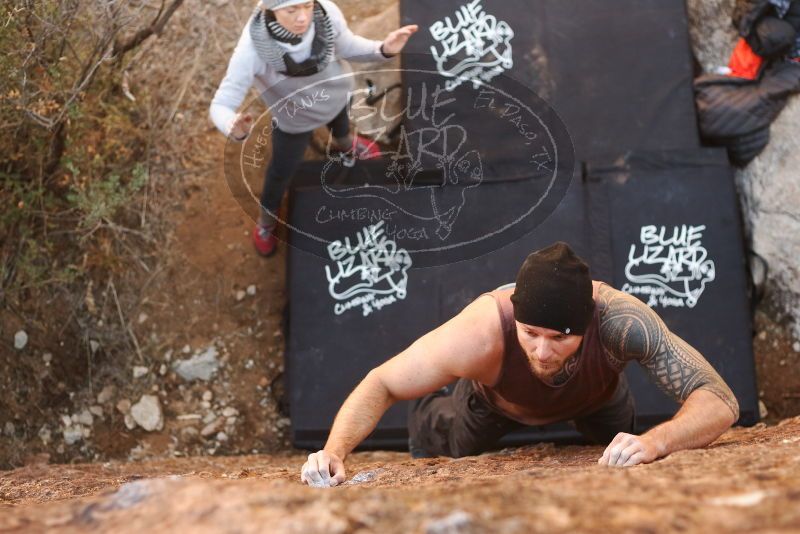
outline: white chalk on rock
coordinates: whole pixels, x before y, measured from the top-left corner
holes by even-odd
[[[710,504],[717,506],[751,507],[759,504],[768,495],[765,491],[757,490],[752,492],[725,496],[716,497],[709,499]]]
[[[441,519],[429,521],[425,528],[425,534],[456,534],[469,531],[473,525],[471,516],[465,512],[461,511],[456,511]]]

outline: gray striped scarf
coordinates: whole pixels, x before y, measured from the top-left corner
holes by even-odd
[[[270,34],[267,25],[269,21],[264,10],[259,6],[255,10],[249,25],[249,31],[258,56],[269,65],[281,73],[288,74],[287,59],[291,59],[285,51]],[[321,38],[325,46],[316,61],[316,70],[304,75],[310,75],[324,70],[334,57],[334,29],[330,18],[318,1],[314,4],[314,13],[315,41]],[[312,58],[314,53],[312,43]]]

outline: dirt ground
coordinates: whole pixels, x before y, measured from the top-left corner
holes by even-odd
[[[707,449],[680,452],[652,464],[623,469],[596,466],[601,447],[559,447],[543,444],[460,459],[441,458],[413,460],[403,453],[357,453],[348,460],[348,482],[337,488],[313,489],[297,482],[303,455],[285,455],[182,459],[66,466],[31,466],[0,474],[0,532],[38,532],[56,528],[63,532],[107,531],[120,532],[290,532],[307,533],[404,532],[449,533],[484,532],[625,531],[648,532],[677,531],[799,531],[800,523],[800,417],[773,426],[731,430]]]

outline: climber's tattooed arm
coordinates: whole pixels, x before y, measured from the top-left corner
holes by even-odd
[[[607,356],[614,365],[621,369],[629,360],[637,360],[647,371],[653,381],[666,393],[680,403],[684,402],[693,391],[700,389],[707,390],[721,399],[733,413],[735,420],[739,417],[738,403],[732,392],[723,380],[701,354],[678,336],[672,333],[653,310],[636,298],[604,284],[600,286],[597,302],[600,314],[600,336]]]

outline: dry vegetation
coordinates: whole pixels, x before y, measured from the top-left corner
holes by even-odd
[[[55,410],[71,401],[76,391],[92,390],[99,370],[134,356],[143,360],[147,341],[136,338],[131,317],[137,298],[162,265],[167,220],[188,171],[184,156],[190,141],[183,132],[182,104],[193,94],[191,67],[198,64],[192,41],[203,33],[179,21],[183,0],[29,1],[4,3],[0,25],[0,220],[0,311],[3,339],[0,349],[0,420],[17,422],[16,428],[6,427],[6,436],[19,444],[32,441],[56,417]],[[14,333],[23,328],[30,341],[22,352],[12,347]],[[22,451],[14,447],[8,455],[0,455],[0,465],[20,463]]]
[[[242,237],[251,224],[221,179],[226,144],[207,119],[207,108],[254,2],[190,0],[3,1],[0,33],[0,387],[0,468],[13,467],[44,453],[51,462],[127,457],[147,437],[143,454],[207,454],[220,449],[182,428],[167,428],[160,437],[125,427],[118,400],[134,400],[156,388],[172,418],[195,409],[208,389],[255,406],[246,439],[234,440],[220,452],[281,449],[286,439],[274,437],[287,426],[280,406],[283,337],[272,334],[280,327],[284,256],[277,258],[266,268],[246,250]],[[219,392],[216,384],[184,385],[171,374],[158,376],[165,355],[189,345],[198,350],[217,344],[223,360],[232,358]],[[86,408],[95,408],[93,433],[73,444],[64,444],[65,417],[85,414]],[[338,2],[352,20],[380,13],[393,3],[385,0],[366,5],[350,0]],[[255,281],[265,296],[245,303],[222,297],[246,288]],[[151,369],[147,379],[133,380],[131,372],[136,365]],[[14,347],[16,332],[24,331],[29,339],[22,350]],[[110,385],[115,392],[102,404],[96,399]],[[231,250],[242,258],[232,262]]]

